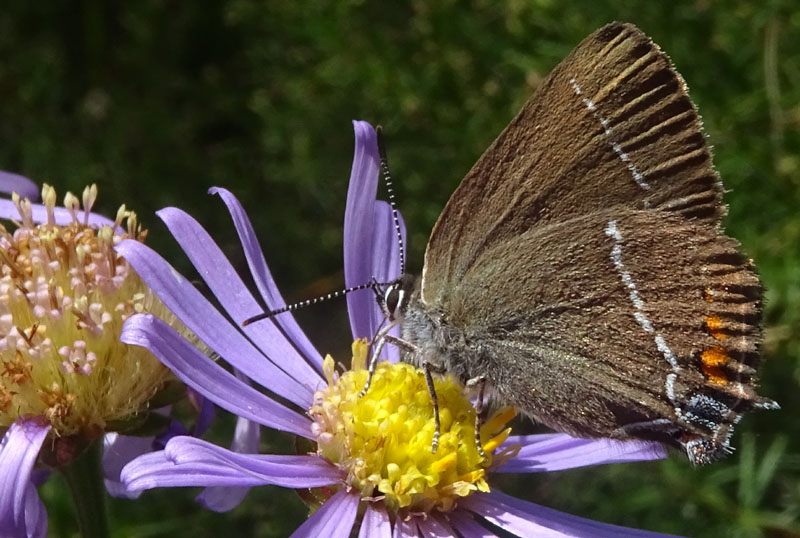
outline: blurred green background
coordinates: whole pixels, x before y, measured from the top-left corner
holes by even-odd
[[[592,468],[502,481],[503,489],[543,505],[608,522],[695,537],[800,537],[800,421],[798,417],[800,324],[800,5],[794,0],[633,2],[620,0],[543,0],[262,2],[255,0],[188,2],[149,0],[130,1],[8,2],[0,14],[0,167],[55,185],[61,194],[95,181],[100,186],[100,210],[112,216],[121,202],[137,210],[151,232],[149,243],[185,272],[190,266],[152,212],[174,204],[199,218],[238,265],[243,260],[228,216],[220,201],[205,194],[211,185],[227,186],[242,199],[258,232],[268,261],[287,299],[303,299],[341,286],[342,219],[353,146],[351,118],[385,125],[398,198],[408,226],[411,270],[419,270],[429,230],[460,178],[518,110],[545,75],[585,36],[612,19],[636,23],[668,52],[686,80],[702,114],[728,194],[727,228],[758,263],[767,291],[765,364],[762,393],[781,402],[782,411],[749,413],[733,438],[737,453],[719,464],[694,469],[677,453],[665,462]],[[305,507],[294,493],[276,488],[258,488],[234,512],[220,515],[204,511],[192,502],[196,490],[163,490],[145,493],[139,501],[112,501],[111,515],[115,536],[286,536],[305,518]],[[302,312],[301,319],[320,349],[345,358],[350,341],[342,302]],[[65,486],[54,479],[41,489],[49,509],[51,536],[76,536]],[[210,437],[222,440],[232,429],[229,421],[216,426]],[[277,434],[267,434],[265,450],[287,445]]]

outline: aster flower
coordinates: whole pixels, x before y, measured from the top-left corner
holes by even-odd
[[[514,413],[503,409],[484,424],[479,432],[486,458],[479,457],[474,441],[474,410],[453,378],[435,381],[443,427],[437,452],[432,454],[433,412],[421,370],[392,360],[380,363],[369,391],[361,398],[368,347],[363,337],[372,337],[382,318],[370,289],[347,296],[354,339],[352,369],[338,374],[330,357],[322,359],[288,313],[242,328],[243,321],[263,311],[219,248],[196,221],[178,209],[168,208],[159,213],[226,313],[219,313],[189,282],[153,252],[137,242],[125,241],[117,248],[176,316],[236,371],[243,373],[269,393],[252,388],[200,353],[155,315],[137,315],[126,321],[122,340],[149,348],[186,383],[228,411],[258,423],[312,441],[315,451],[301,455],[240,454],[192,437],[173,437],[162,451],[139,457],[124,468],[121,477],[130,490],[185,486],[238,486],[243,488],[271,484],[299,490],[314,512],[296,531],[293,536],[349,537],[360,515],[359,536],[493,536],[485,521],[516,536],[664,536],[590,521],[544,508],[504,494],[490,487],[491,473],[551,471],[606,463],[664,458],[663,448],[651,443],[575,439],[562,434],[511,436],[506,424]],[[356,146],[345,220],[345,274],[347,286],[370,280],[388,281],[397,276],[399,249],[389,206],[376,200],[378,160],[375,132],[367,123],[355,122]],[[283,305],[244,210],[234,196],[224,189],[211,189],[223,199],[234,220],[253,278],[269,309]]]
[[[86,187],[81,200],[68,192],[63,207],[56,207],[56,190],[45,184],[42,190],[42,206],[18,195],[35,196],[35,184],[22,176],[1,172],[0,190],[13,193],[11,199],[0,199],[0,218],[15,220],[13,233],[0,224],[0,417],[0,431],[3,435],[0,457],[0,536],[45,536],[47,529],[46,513],[35,487],[49,476],[45,469],[61,469],[71,488],[82,487],[99,497],[75,499],[77,503],[96,504],[88,512],[78,511],[81,528],[103,529],[102,493],[87,485],[93,477],[102,485],[97,466],[104,432],[133,430],[150,416],[147,411],[154,397],[174,376],[147,350],[118,341],[123,322],[135,312],[152,312],[171,322],[175,320],[113,248],[121,239],[143,240],[146,233],[139,227],[135,214],[121,207],[114,221],[90,211],[97,197],[97,186]],[[126,493],[119,483],[119,471],[130,459],[152,448],[153,438],[134,438],[115,434],[105,442],[106,483],[111,493]]]

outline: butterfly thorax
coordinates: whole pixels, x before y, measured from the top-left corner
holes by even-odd
[[[422,367],[426,364],[435,371],[453,376],[467,387],[476,379],[481,379],[486,400],[491,405],[510,402],[510,400],[501,396],[497,389],[498,381],[497,377],[498,369],[492,367],[491,357],[482,351],[482,345],[472,337],[470,332],[446,316],[444,312],[432,307],[422,299],[418,288],[410,296],[405,310],[402,328],[402,338],[416,349],[405,352],[402,357],[403,361]]]

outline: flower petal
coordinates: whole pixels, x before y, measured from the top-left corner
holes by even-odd
[[[331,497],[308,519],[290,536],[294,538],[315,538],[319,537],[332,538],[349,538],[355,519],[360,499],[358,493],[349,493],[343,488]]]
[[[457,531],[462,538],[495,538],[496,534],[481,525],[473,518],[472,514],[462,510],[455,510],[448,514],[448,519],[453,528]]]
[[[124,240],[116,248],[120,255],[124,256],[141,278],[158,296],[162,301],[194,334],[235,368],[266,388],[305,409],[311,406],[314,388],[291,377],[273,363],[207,301],[197,289],[155,252],[137,241]]]
[[[0,199],[0,218],[5,219],[19,219],[20,217],[18,210],[11,200],[5,199]],[[53,212],[55,223],[59,225],[66,225],[72,223],[74,219],[71,213],[63,207],[55,207]],[[47,222],[47,211],[44,205],[38,204],[31,204],[31,217],[34,223],[42,223]],[[114,225],[114,221],[96,213],[89,213],[88,224],[95,228]],[[78,215],[80,222],[83,222],[82,211]]]
[[[104,435],[104,449],[102,457],[102,464],[106,489],[113,497],[133,499],[137,498],[140,494],[139,492],[129,492],[121,482],[120,473],[125,466],[137,457],[153,450],[154,437],[146,437],[126,436],[113,432]]]
[[[169,442],[166,449],[141,456],[126,466],[121,473],[122,479],[128,489],[132,491],[162,487],[205,486],[256,486],[268,484],[294,488],[322,487],[341,482],[341,472],[324,460],[316,456],[246,455],[234,453],[191,437],[176,437]]]
[[[242,327],[244,320],[263,312],[263,308],[259,305],[229,261],[210,236],[194,218],[177,208],[166,208],[157,212],[207,285],[225,311],[235,324],[238,330],[244,332],[251,341],[275,364],[290,376],[308,386],[314,386],[321,382],[322,378],[303,357],[274,323],[270,321]]]
[[[327,486],[341,480],[341,471],[327,461],[316,455],[299,455],[295,456],[254,454],[243,454],[226,449],[200,439],[188,436],[181,436],[171,440],[165,449],[166,457],[174,463],[179,465],[198,462],[212,462],[231,467],[243,469],[260,476],[277,476],[300,481],[310,478],[316,481],[318,477],[325,477]],[[287,471],[281,471],[285,466]],[[297,485],[291,482],[289,486]]]
[[[30,492],[32,468],[38,456],[39,451],[50,429],[50,426],[39,419],[19,419],[10,426],[4,437],[0,451],[0,467],[3,471],[0,475],[0,529],[5,536],[36,536],[41,527],[41,515],[34,514],[26,515],[27,508],[38,509],[39,505],[31,496],[39,497],[36,491]],[[33,528],[28,527],[29,520]]]
[[[220,196],[228,208],[241,241],[251,274],[267,306],[272,309],[286,305],[273,279],[257,240],[254,230],[246,213],[237,199],[226,189],[213,187],[209,192]],[[321,372],[322,368],[322,357],[299,326],[290,312],[286,312],[274,318],[274,322],[283,329],[286,336],[297,347],[301,354]]]
[[[358,538],[391,538],[392,532],[391,523],[388,514],[383,503],[367,503],[365,511],[360,528]]]
[[[146,347],[168,367],[184,382],[221,407],[232,413],[270,427],[309,438],[313,437],[310,428],[310,420],[278,403],[239,380],[196,349],[164,322],[148,314],[137,314],[126,320],[120,340],[128,344]]]
[[[394,217],[391,206],[386,201],[376,200],[373,209],[374,214],[373,221],[373,244],[370,263],[371,273],[377,280],[384,282],[395,280],[400,276],[401,261],[400,256],[401,249],[394,221]],[[397,215],[403,246],[403,255],[405,258],[406,229],[402,215],[398,211]],[[373,308],[380,312],[380,309]]]
[[[417,538],[421,535],[417,526],[416,518],[410,517],[406,519],[398,517],[395,521],[392,538]]]
[[[28,536],[32,538],[44,538],[47,536],[48,524],[46,508],[38,494],[37,489],[33,482],[30,482],[26,490],[25,497],[25,515],[26,527],[28,530]]]
[[[238,468],[225,468],[215,463],[211,464],[204,462],[177,466],[172,462],[166,459],[162,450],[141,456],[126,466],[122,474],[123,482],[130,492],[163,487],[218,486],[259,486],[273,484],[270,480],[255,476]]]
[[[428,514],[428,518],[418,518],[418,527],[422,534],[426,538],[449,538],[455,536],[455,533],[448,523],[438,517],[434,514]]]
[[[510,436],[501,448],[521,443],[522,448],[517,456],[493,471],[501,473],[548,472],[585,466],[662,459],[666,457],[666,451],[660,443],[640,441],[620,441],[608,439],[581,439],[562,434],[540,434],[542,435]]]
[[[492,523],[520,537],[534,536],[544,538],[566,537],[607,538],[667,538],[668,535],[633,529],[602,523],[567,514],[533,504],[496,491],[489,493],[476,493],[459,501],[459,506],[482,516]]]
[[[236,507],[243,501],[249,490],[245,487],[211,487],[206,489],[195,499],[204,507],[217,512],[226,512]],[[260,437],[260,426],[256,423],[238,416],[233,442],[230,450],[241,453],[258,453]]]
[[[22,198],[27,198],[32,201],[38,200],[40,190],[36,183],[24,176],[6,171],[0,171],[0,192],[7,194],[15,192]]]
[[[372,258],[374,207],[377,191],[379,164],[376,132],[367,122],[354,121],[355,139],[355,148],[346,204],[344,226],[344,261],[345,285],[349,287],[368,283],[373,276],[371,264]],[[373,291],[368,289],[349,293],[347,299],[353,338],[371,338],[375,333],[377,326],[375,320],[377,307]]]
[[[191,434],[198,437],[203,435],[210,426],[216,414],[216,409],[213,403],[193,389],[189,387],[187,390],[187,396],[196,406],[199,402],[200,411],[192,428]],[[238,374],[238,371],[235,371],[236,377],[241,381],[245,382],[246,377],[242,374]]]

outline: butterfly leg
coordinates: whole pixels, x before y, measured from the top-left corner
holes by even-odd
[[[482,446],[480,434],[480,428],[485,420],[487,408],[484,401],[486,382],[485,376],[479,376],[469,379],[466,383],[466,388],[471,388],[478,386],[478,393],[475,408],[476,413],[475,424],[475,446],[480,456],[485,459],[486,455]]]
[[[435,429],[431,450],[433,454],[437,452],[441,427],[438,400],[433,380],[432,373],[443,373],[444,369],[425,360],[421,363],[425,373],[426,383],[432,403],[434,412]]]
[[[368,376],[366,383],[360,394],[361,398],[365,395],[370,387],[379,356],[385,343],[390,343],[404,350],[420,356],[422,352],[420,348],[403,339],[387,334],[397,323],[391,323],[377,333],[375,340],[376,344],[370,360]],[[434,414],[435,430],[431,449],[433,454],[437,452],[441,428],[438,400],[433,381],[432,373],[444,373],[444,369],[427,361],[422,361],[422,366],[424,370],[425,374],[426,383],[433,406]]]
[[[624,437],[635,436],[635,432],[664,432],[671,433],[679,429],[673,420],[665,418],[626,424],[615,430],[615,433],[621,434]]]
[[[375,370],[377,366],[378,359],[387,340],[390,338],[389,331],[397,325],[397,322],[391,322],[377,333],[373,341],[375,343],[372,354],[370,358],[368,369],[368,377],[359,397],[363,397],[368,391],[371,385]]]
[[[422,351],[419,347],[403,339],[396,337],[392,335],[386,335],[384,338],[386,342],[390,343],[403,350],[414,354],[421,355]]]

